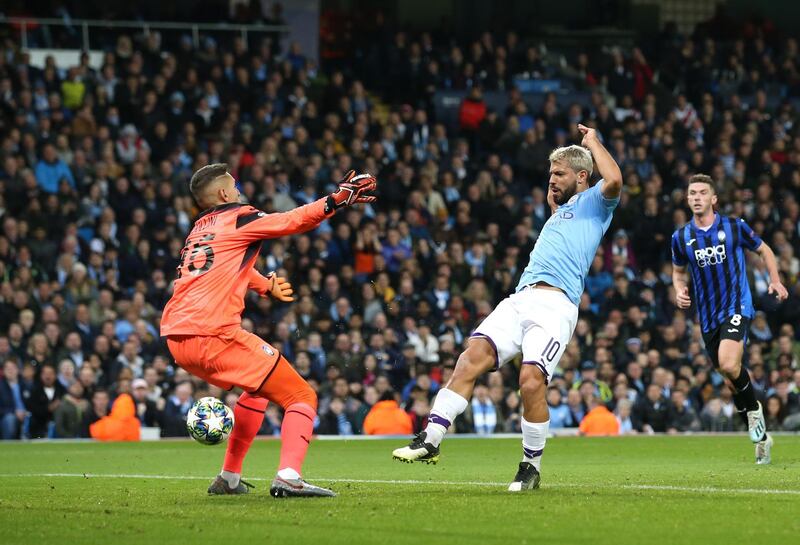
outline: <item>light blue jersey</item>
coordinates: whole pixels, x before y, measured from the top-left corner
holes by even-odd
[[[602,238],[610,224],[614,208],[619,204],[619,197],[612,199],[605,198],[600,192],[605,180],[600,180],[596,185],[573,196],[566,204],[559,206],[545,224],[531,253],[529,262],[522,274],[516,292],[532,283],[543,282],[562,289],[573,303],[578,307],[584,288],[584,281]]]

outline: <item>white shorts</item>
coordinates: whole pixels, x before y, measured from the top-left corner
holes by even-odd
[[[494,348],[496,355],[496,368],[522,353],[524,364],[537,366],[543,373],[547,382],[552,375],[572,336],[578,319],[578,308],[560,291],[525,287],[519,292],[512,294],[501,302],[492,313],[488,315],[470,336],[486,338]]]

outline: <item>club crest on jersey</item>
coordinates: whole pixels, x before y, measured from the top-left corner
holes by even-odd
[[[726,235],[724,231],[721,230],[717,233],[718,239],[720,242],[724,242],[726,239]]]
[[[696,260],[699,267],[705,267],[711,265],[717,265],[723,263],[726,258],[726,251],[724,243],[718,245],[694,250]]]

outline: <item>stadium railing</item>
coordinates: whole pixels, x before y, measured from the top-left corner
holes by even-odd
[[[13,17],[0,16],[0,25],[4,25],[19,33],[20,43],[23,49],[29,49],[29,39],[31,32],[41,29],[46,33],[51,26],[62,27],[71,32],[80,32],[81,49],[88,51],[91,47],[91,31],[125,28],[137,29],[146,34],[155,30],[186,31],[190,32],[194,47],[199,48],[201,41],[201,32],[232,32],[239,33],[243,40],[247,41],[250,33],[270,33],[287,34],[290,29],[287,25],[246,24],[223,23],[188,23],[164,21],[112,20],[77,19],[67,18]],[[40,44],[47,47],[51,44]]]

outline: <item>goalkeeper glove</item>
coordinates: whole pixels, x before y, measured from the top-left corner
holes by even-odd
[[[375,190],[377,186],[377,181],[371,174],[356,174],[354,170],[350,170],[339,183],[337,191],[328,196],[325,208],[325,213],[328,214],[343,207],[352,205],[358,203],[368,203],[375,202],[376,197],[367,193]]]
[[[284,302],[290,302],[294,301],[293,294],[293,289],[290,283],[285,278],[277,276],[276,272],[270,272],[264,277],[271,282],[270,286],[263,295],[269,294],[274,298]]]

